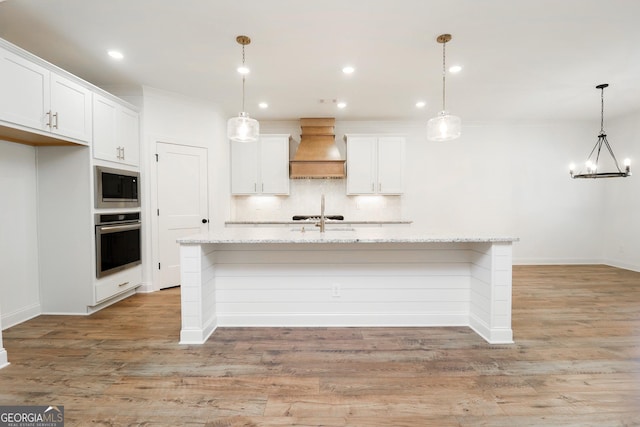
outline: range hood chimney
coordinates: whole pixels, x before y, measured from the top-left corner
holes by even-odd
[[[335,143],[335,118],[301,118],[300,123],[302,131],[300,143],[294,157],[290,162],[290,178],[294,179],[309,178],[345,178],[345,160],[341,159],[340,153]]]

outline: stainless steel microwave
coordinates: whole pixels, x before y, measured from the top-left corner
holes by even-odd
[[[140,200],[139,173],[134,171],[123,170],[99,166],[95,166],[95,208],[131,208],[140,207]]]

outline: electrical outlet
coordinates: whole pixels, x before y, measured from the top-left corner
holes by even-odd
[[[332,286],[332,297],[340,297],[341,295],[341,287],[339,283],[334,283]]]

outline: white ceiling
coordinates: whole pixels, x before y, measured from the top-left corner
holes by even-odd
[[[605,116],[609,117],[640,109],[640,2],[636,0],[320,0],[8,0],[0,3],[0,36],[99,86],[150,86],[218,103],[229,116],[241,110],[241,78],[235,69],[241,62],[241,49],[234,37],[246,33],[253,41],[246,49],[247,65],[252,69],[246,83],[246,112],[260,120],[324,116],[333,116],[339,119],[413,120],[432,117],[441,107],[442,46],[434,40],[440,33],[452,33],[453,39],[447,46],[447,65],[459,64],[464,67],[462,73],[447,76],[447,108],[464,120],[594,119],[594,128],[599,128],[600,100],[595,84],[610,83],[605,93]],[[121,49],[126,59],[117,63],[106,56],[107,49]],[[337,110],[332,103],[320,104],[320,99],[341,99],[349,104],[344,110]],[[354,74],[346,77],[340,70],[348,63],[357,68]],[[417,100],[427,100],[428,106],[420,111],[414,106]],[[268,101],[270,108],[260,111],[258,101]]]

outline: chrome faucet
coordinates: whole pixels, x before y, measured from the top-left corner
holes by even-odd
[[[326,217],[325,216],[325,196],[323,193],[321,196],[321,211],[320,218],[319,222],[315,224],[317,227],[320,227],[320,232],[323,233],[325,232]]]

